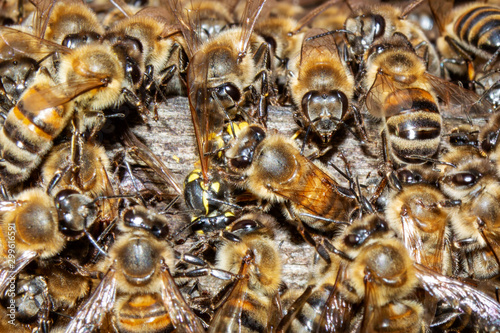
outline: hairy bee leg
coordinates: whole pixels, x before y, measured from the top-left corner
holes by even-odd
[[[297,298],[287,311],[287,313],[280,322],[277,327],[276,332],[281,333],[286,332],[295,318],[297,317],[303,307],[306,303],[312,293],[314,286],[309,285],[299,298]]]
[[[255,62],[257,68],[261,68],[261,71],[257,73],[256,78],[255,76],[256,81],[260,79],[260,87],[258,106],[257,113],[260,123],[264,125],[267,124],[268,108],[270,96],[274,95],[275,89],[274,91],[273,83],[271,79],[272,75],[271,68],[272,70],[271,46],[267,43],[262,43],[257,50],[254,55],[253,59]]]
[[[464,48],[460,46],[457,42],[448,36],[445,36],[445,41],[463,58],[467,65],[468,78],[470,82],[471,81],[474,80],[475,76],[475,71],[472,58],[470,56]]]

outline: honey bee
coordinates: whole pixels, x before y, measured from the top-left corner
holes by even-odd
[[[301,43],[304,35],[302,31],[298,31],[293,34],[289,32],[296,30],[299,22],[291,17],[279,16],[263,19],[256,23],[255,29],[255,33],[261,36],[270,46],[273,65],[272,64],[273,73],[279,89],[285,86],[287,78],[287,71],[289,67],[290,60],[300,53]]]
[[[142,74],[144,78],[142,85],[144,91],[156,96],[159,92],[151,92],[150,89],[162,89],[161,93],[168,95],[174,94],[185,95],[185,83],[181,77],[187,66],[187,57],[184,51],[186,47],[183,38],[175,35],[179,32],[170,22],[169,13],[163,12],[161,8],[145,8],[134,15],[120,20],[107,31],[103,38],[121,44],[125,48],[138,48],[127,52],[139,63],[143,63]]]
[[[41,170],[42,181],[47,187],[51,187],[55,175],[62,174],[59,180],[57,178],[57,188],[64,188],[71,185],[76,186],[81,193],[94,197],[111,193],[110,182],[108,176],[108,171],[110,168],[110,161],[106,154],[104,147],[93,142],[81,142],[81,147],[77,147],[78,151],[73,151],[71,142],[62,143],[52,148],[42,165]],[[72,155],[76,155],[77,161],[72,161]]]
[[[455,238],[454,242],[458,249],[467,268],[465,273],[477,279],[485,279],[497,275],[499,271],[498,220],[498,207],[497,202],[500,191],[500,184],[495,167],[473,147],[466,147],[461,149],[456,149],[443,156],[444,161],[452,163],[456,168],[446,166],[443,171],[444,175],[440,180],[440,185],[443,192],[453,199],[462,201],[461,205],[452,211],[450,218]]]
[[[433,299],[445,301],[451,307],[450,312],[461,318],[466,311],[474,318],[467,323],[481,330],[495,332],[500,308],[497,302],[482,292],[460,281],[444,276],[421,265],[413,262],[401,241],[396,238],[393,230],[389,229],[387,222],[375,215],[368,215],[345,229],[341,237],[330,248],[333,256],[331,263],[319,262],[316,268],[316,275],[306,290],[291,307],[278,327],[279,332],[307,332],[317,330],[342,332],[363,331],[397,331],[420,332],[433,323],[425,322],[426,312],[434,309],[424,309],[422,302],[413,300],[418,287],[422,287]],[[442,320],[448,323],[453,320],[455,315]],[[434,313],[430,312],[430,317],[434,318]]]
[[[207,141],[208,132],[218,128],[217,123],[229,119],[234,119],[236,115],[241,113],[241,107],[248,102],[257,108],[256,113],[261,121],[265,121],[269,96],[272,92],[270,47],[262,38],[253,34],[254,26],[266,1],[251,0],[247,2],[242,17],[242,26],[223,30],[217,35],[205,42],[199,34],[199,22],[192,23],[195,17],[187,17],[179,1],[171,1],[169,4],[179,23],[188,47],[189,64],[187,72],[188,94],[194,125],[199,127],[203,138],[197,138],[198,148],[202,157],[205,151],[201,145]],[[201,162],[205,180],[207,180],[205,162]]]
[[[434,47],[420,27],[411,21],[406,19],[408,15],[422,0],[416,0],[407,5],[404,9],[388,4],[379,4],[368,7],[360,8],[353,16],[345,21],[345,29],[350,32],[346,34],[347,40],[353,52],[356,56],[361,57],[365,51],[375,44],[379,44],[380,40],[390,38],[395,32],[400,33],[406,36],[411,44],[415,49],[418,56],[425,60],[423,62],[428,72],[435,75],[439,75],[440,65],[439,57]]]
[[[395,230],[399,238],[403,239],[412,259],[416,262],[445,275],[451,275],[451,250],[449,246],[451,239],[448,216],[450,212],[450,207],[454,207],[458,203],[448,200],[442,192],[436,187],[437,176],[429,176],[421,166],[410,166],[405,169],[398,170],[398,177],[402,184],[402,191],[391,193],[385,214],[390,227]]]
[[[272,228],[277,224],[272,217],[261,213],[251,213],[243,215],[232,223],[226,230],[236,236],[238,241],[227,240],[217,249],[217,268],[242,276],[234,281],[223,304],[219,308],[210,324],[209,332],[224,332],[245,331],[266,332],[275,329],[280,318],[281,311],[278,291],[281,281],[281,263],[279,251],[277,245],[274,241],[274,233]]]
[[[82,2],[73,0],[58,1],[46,0],[40,0],[35,2],[38,10],[46,14],[36,17],[35,24],[36,29],[41,31],[37,36],[67,47],[71,49],[93,42],[98,41],[104,33],[104,29],[94,11],[92,10]]]
[[[318,136],[323,144],[329,143],[339,124],[345,125],[346,117],[354,111],[350,102],[354,94],[354,78],[346,63],[342,61],[333,36],[329,34],[319,38],[308,38],[320,34],[327,30],[313,29],[305,34],[300,56],[291,62],[289,87],[293,101],[298,110],[295,115],[296,121],[308,134],[310,130]]]
[[[382,325],[387,329],[395,329],[399,331],[420,332],[423,313],[422,305],[417,302],[405,299],[413,292],[418,283],[412,261],[402,243],[397,240],[385,221],[374,215],[370,215],[361,220],[358,220],[345,229],[341,237],[335,244],[337,254],[332,254],[332,263],[320,262],[315,266],[315,276],[306,290],[291,307],[277,329],[281,332],[334,331],[343,332],[350,332],[358,330],[365,332],[381,330]],[[361,319],[358,314],[364,306],[365,311]]]
[[[36,276],[42,277],[47,281],[46,288],[41,291],[46,294],[50,301],[46,304],[40,304],[40,311],[51,309],[69,309],[74,307],[78,300],[86,296],[90,288],[89,282],[87,277],[68,272],[61,268],[52,267],[55,261],[56,256],[63,251],[69,242],[80,238],[85,234],[91,238],[87,230],[95,220],[95,211],[92,200],[79,194],[75,191],[70,189],[62,190],[53,197],[40,188],[31,188],[20,193],[15,200],[2,202],[1,210],[2,220],[0,237],[3,255],[2,265],[0,271],[0,294],[2,295],[16,277],[31,263],[36,261],[38,268],[32,273]],[[47,325],[49,320],[47,312],[38,314],[39,325]],[[19,306],[24,305],[21,297]]]
[[[24,92],[16,106],[8,113],[2,130],[0,134],[0,144],[3,161],[0,176],[4,185],[10,187],[24,181],[40,163],[41,159],[51,147],[53,140],[57,137],[74,116],[76,130],[82,134],[86,128],[98,128],[102,126],[104,117],[100,111],[109,106],[120,104],[127,99],[127,93],[130,82],[124,78],[124,64],[114,52],[111,46],[105,43],[86,45],[72,51],[62,46],[56,49],[62,54],[56,80],[52,80],[49,75],[37,75],[36,81],[29,89]],[[30,38],[43,44],[44,41],[15,30],[9,31],[16,36]]]
[[[165,218],[153,213],[142,207],[133,207],[124,211],[119,226],[121,233],[108,251],[108,257],[99,264],[99,269],[105,274],[101,281],[92,294],[80,308],[66,328],[65,332],[88,332],[99,328],[105,316],[110,314],[114,326],[118,331],[143,332],[147,327],[150,331],[169,330],[203,333],[204,328],[187,304],[174,281],[168,267],[173,268],[175,255],[173,249],[168,245],[163,236],[168,232]],[[161,237],[154,236],[150,229],[153,225],[164,230]]]
[[[488,112],[488,104],[479,102],[479,96],[472,92],[427,73],[425,64],[417,55],[406,37],[400,33],[396,33],[388,40],[384,40],[370,48],[364,56],[365,74],[362,80],[362,85],[366,92],[365,104],[372,116],[384,118],[384,129],[381,137],[386,149],[385,153],[395,164],[418,164],[431,160],[438,150],[441,136],[442,120],[438,103],[438,96],[449,105],[459,106],[448,110],[449,114],[457,113],[484,114]]]
[[[498,26],[496,22],[496,16],[500,12],[500,8],[494,4],[472,3],[463,5],[453,8],[453,1],[449,0],[429,2],[432,11],[435,17],[441,32],[441,35],[436,42],[437,48],[445,59],[452,59],[447,64],[448,69],[459,74],[467,74],[470,80],[474,80],[475,74],[474,65],[479,62],[479,64],[484,64],[483,71],[487,71],[496,63],[499,51],[498,37]],[[467,66],[462,66],[464,61]],[[458,61],[452,61],[457,58],[458,56]]]
[[[228,176],[236,185],[249,191],[261,199],[270,201],[272,203],[287,203],[290,207],[288,216],[292,218],[296,217],[314,229],[325,231],[337,229],[340,222],[349,220],[349,215],[357,203],[355,194],[351,189],[342,187],[320,167],[301,155],[293,140],[278,134],[267,135],[264,129],[258,125],[249,125],[236,138],[231,141],[225,152],[228,169]]]

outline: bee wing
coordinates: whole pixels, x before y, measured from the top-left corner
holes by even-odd
[[[169,272],[167,267],[162,267],[162,285],[161,296],[166,309],[167,309],[171,320],[176,330],[174,331],[181,333],[204,333],[205,331],[200,321],[192,311],[184,299],[182,295]]]
[[[336,60],[337,58],[340,63],[340,59],[336,42],[334,36],[330,34],[318,37],[328,31],[324,29],[311,29],[305,34],[301,48],[300,61],[301,66],[303,60],[309,58],[315,59],[320,54],[327,54]],[[311,37],[317,37],[315,38],[309,38]],[[302,66],[298,67],[302,69]]]
[[[224,122],[221,112],[211,108],[217,108],[218,106],[216,97],[211,100],[210,92],[207,86],[208,67],[202,61],[199,67],[195,67],[191,61],[188,70],[188,96],[197,145],[202,171],[205,181],[208,179],[209,161],[209,155],[212,153],[210,145],[210,134],[216,129],[221,128]],[[203,79],[195,80],[194,77],[199,77]]]
[[[33,20],[33,26],[34,34],[40,38],[44,38],[45,32],[47,27],[51,12],[57,0],[29,0],[35,7],[35,14]]]
[[[238,50],[240,55],[245,54],[248,46],[249,41],[254,29],[257,20],[267,0],[247,0],[240,22],[242,27],[241,34],[239,39]]]
[[[330,176],[313,163],[304,157],[302,161],[297,161],[304,164],[310,169],[303,172],[301,183],[308,185],[298,187],[293,185],[285,184],[280,184],[279,188],[270,188],[274,193],[298,205],[311,214],[319,216],[323,215],[321,208],[325,206],[325,198],[332,198],[332,193],[336,193],[339,199],[331,203],[339,207],[335,211],[348,211],[355,202],[354,193],[352,198],[346,195],[349,190],[343,188]]]
[[[115,302],[117,282],[115,278],[115,271],[111,268],[86,302],[82,304],[75,315],[66,328],[65,333],[87,333],[94,332],[95,329],[99,327],[105,315],[112,310]]]
[[[182,189],[175,179],[173,175],[164,163],[144,144],[139,140],[125,123],[126,128],[123,132],[123,138],[124,142],[127,147],[131,148],[135,155],[145,163],[157,173],[161,178],[172,186],[179,195],[183,193]]]
[[[15,260],[15,264],[11,266],[8,264],[8,260],[6,257],[2,260],[5,260],[4,263],[7,267],[2,267],[0,271],[0,294],[4,295],[3,294],[11,282],[12,279],[16,277],[18,273],[38,256],[38,253],[34,251],[25,251]]]
[[[23,203],[15,200],[13,201],[0,201],[0,213],[3,212],[7,212],[15,210],[18,207]]]
[[[271,333],[275,333],[278,325],[282,317],[283,312],[280,295],[277,291],[276,293],[272,300],[272,305],[270,311],[270,318],[268,323],[267,332]]]
[[[487,100],[483,99],[476,93],[428,73],[424,73],[428,81],[436,93],[449,107],[446,113],[448,113],[454,116],[460,116],[462,117],[470,114],[478,116],[485,116],[491,114],[490,110],[494,108]]]
[[[366,95],[365,104],[368,110],[373,116],[382,118],[390,116],[398,112],[403,109],[411,109],[414,100],[406,89],[397,89],[389,75],[386,74],[381,71],[378,71],[372,84]],[[394,109],[393,113],[384,112],[383,104],[385,103],[387,98],[391,98],[391,105],[396,105],[399,107]]]
[[[406,248],[408,249],[413,260],[418,263],[430,268],[438,272],[442,272],[443,254],[445,250],[444,241],[444,228],[442,228],[438,231],[439,235],[434,239],[437,239],[437,244],[432,248],[436,249],[436,253],[431,253],[426,249],[424,247],[421,234],[418,229],[417,222],[411,212],[410,207],[406,206],[402,206],[401,218],[403,233],[403,238]]]
[[[445,31],[445,27],[447,23],[447,17],[452,11],[454,3],[454,0],[438,0],[434,1],[428,1],[429,5],[434,18],[441,32]]]
[[[201,28],[197,22],[195,17],[195,13],[193,13],[187,10],[185,4],[180,0],[163,0],[166,4],[175,18],[179,25],[180,30],[181,30],[187,45],[187,52],[190,59],[194,55],[201,45],[202,41],[200,37],[199,32]]]
[[[348,332],[352,320],[355,314],[353,303],[347,301],[340,293],[337,288],[339,281],[345,279],[345,264],[341,262],[337,275],[334,287],[329,296],[324,306],[324,308],[321,314],[318,326],[318,333],[337,332]]]
[[[342,0],[329,0],[315,8],[311,10],[298,21],[292,32],[294,34],[300,31],[303,27],[307,25],[317,16],[330,7],[336,4]]]
[[[126,16],[124,17],[130,17],[134,15],[134,13],[127,3],[125,1],[121,0],[110,0],[111,3],[121,12]]]
[[[26,32],[3,26],[0,26],[0,38],[2,42],[0,45],[0,59],[11,59],[18,55],[22,55],[30,57],[36,56],[38,60],[44,59],[47,56],[57,52],[61,54],[67,54],[71,52],[71,50],[63,46],[41,38]]]
[[[498,332],[497,328],[500,327],[500,303],[477,289],[459,280],[448,277],[438,273],[422,265],[415,263],[416,274],[422,287],[433,297],[439,300],[443,300],[449,303],[467,307],[469,309],[456,309],[461,312],[471,310],[475,319],[484,332]]]
[[[246,276],[236,281],[229,295],[221,306],[217,311],[210,325],[208,333],[227,332],[233,331],[237,332],[241,331],[243,323],[247,321],[244,317],[244,310],[248,305],[249,300],[247,291],[248,289],[248,276]],[[248,266],[244,262],[243,266]]]
[[[22,102],[23,108],[36,111],[40,111],[49,108],[57,107],[69,102],[80,95],[91,90],[104,86],[104,82],[97,78],[90,78],[92,79],[68,82],[46,87],[33,87],[33,89],[28,89],[21,97],[18,103],[19,106]]]
[[[361,332],[372,333],[377,332],[374,327],[379,320],[383,317],[380,306],[381,302],[379,298],[379,293],[376,288],[377,288],[376,283],[369,278],[365,278],[365,288],[364,307],[364,311],[363,318],[361,326]]]

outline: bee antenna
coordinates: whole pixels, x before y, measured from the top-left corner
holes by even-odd
[[[454,168],[458,168],[457,167],[456,165],[449,162],[442,161],[435,159],[423,156],[411,155],[407,157],[411,159],[416,159],[441,165],[445,165],[450,166]]]
[[[330,222],[343,225],[350,225],[350,223],[348,222],[336,220],[331,219],[308,213],[300,213],[299,215],[313,218],[328,222]]]
[[[85,234],[88,238],[89,240],[92,244],[100,253],[106,257],[108,257],[108,254],[100,247],[92,236],[88,231],[87,229],[83,229],[83,230]]]
[[[179,199],[180,197],[180,195],[178,195],[172,199],[172,200],[165,208],[164,210],[163,208],[162,214],[166,214]]]
[[[90,207],[100,200],[116,199],[123,198],[134,198],[137,196],[134,194],[126,194],[124,195],[120,195],[102,196],[96,197],[94,200],[84,205],[87,207]]]
[[[217,203],[229,206],[239,210],[243,210],[244,209],[240,206],[227,201],[213,198],[208,198],[207,200],[211,202]]]

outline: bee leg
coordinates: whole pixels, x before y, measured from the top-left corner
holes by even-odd
[[[483,71],[485,71],[485,72],[489,70],[491,65],[495,63],[497,61],[498,57],[500,54],[500,48],[497,48],[497,49],[492,56],[488,59],[487,63],[483,66]]]
[[[355,125],[361,135],[361,144],[363,144],[367,142],[371,142],[371,141],[368,137],[368,136],[365,125],[364,124],[363,118],[360,113],[358,108],[351,104],[350,109],[351,111],[352,109],[353,118],[354,116]]]
[[[472,58],[470,56],[467,52],[468,51],[462,48],[457,42],[448,36],[445,37],[446,42],[450,45],[450,47],[454,49],[456,53],[460,55],[464,60],[467,64],[468,76],[469,81],[472,81],[475,77],[475,72]]]
[[[322,243],[317,243],[312,236],[305,228],[304,224],[303,223],[300,219],[297,219],[297,229],[307,243],[314,247],[316,251],[327,263],[331,263],[331,259],[330,256],[325,248]]]
[[[260,45],[253,58],[256,64],[256,67],[263,69],[256,74],[255,81],[258,81],[260,78],[260,89],[258,107],[258,117],[259,121],[263,124],[267,124],[267,118],[269,101],[270,97],[275,95],[275,90],[271,79],[272,75],[271,71],[272,65],[271,48],[269,44],[266,42]]]
[[[302,294],[302,295],[298,297],[288,309],[286,314],[281,320],[277,327],[276,332],[287,332],[291,324],[300,312],[312,293],[314,286],[310,284],[306,289]]]
[[[136,107],[143,121],[146,122],[146,120],[143,116],[148,112],[147,108],[144,107],[143,103],[136,93],[126,88],[123,88],[121,92],[124,94],[126,100],[131,104]]]
[[[209,267],[208,266],[201,268],[192,270],[187,272],[177,273],[173,278],[194,278],[203,276],[207,276],[209,275],[222,280],[236,280],[242,277],[237,274],[231,272],[215,268]]]

